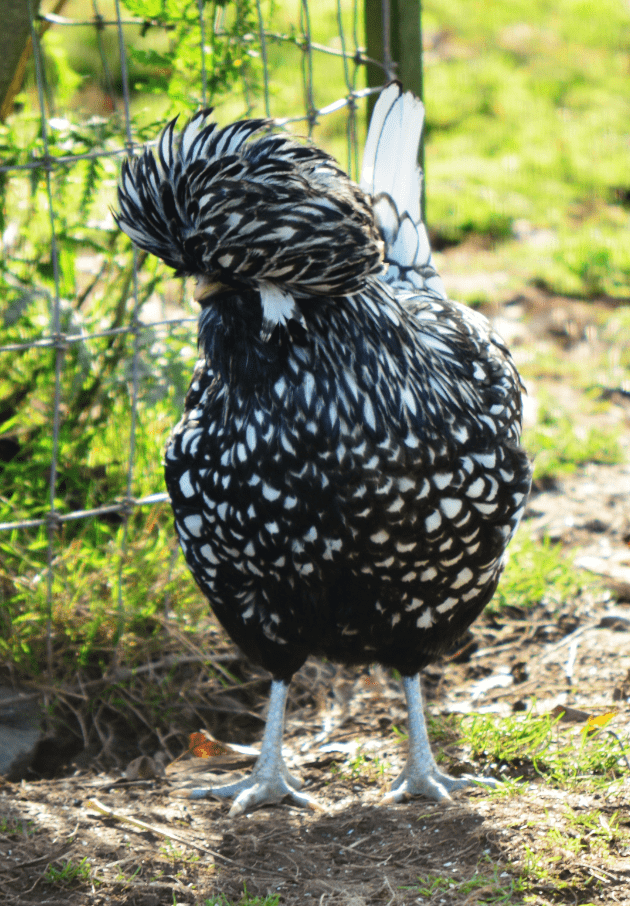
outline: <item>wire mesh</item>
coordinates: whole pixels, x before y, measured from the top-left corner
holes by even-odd
[[[151,419],[151,411],[140,399],[152,381],[168,385],[169,375],[148,374],[163,349],[176,338],[187,355],[178,365],[183,375],[192,371],[190,349],[194,344],[194,313],[176,293],[159,263],[146,273],[145,256],[129,250],[106,209],[94,223],[79,224],[72,236],[63,200],[71,197],[75,182],[89,203],[105,194],[112,205],[119,160],[158,134],[160,114],[138,116],[138,93],[130,69],[130,55],[137,71],[137,54],[129,35],[151,32],[158,44],[176,34],[184,47],[196,48],[198,80],[186,95],[156,107],[190,111],[217,101],[235,118],[234,89],[226,101],[217,80],[218,41],[236,70],[241,59],[240,112],[275,117],[284,124],[305,123],[308,135],[325,144],[329,131],[323,123],[334,116],[345,115],[345,157],[350,173],[358,173],[358,105],[371,91],[364,86],[367,58],[360,39],[362,9],[358,1],[339,0],[328,18],[330,36],[322,38],[322,15],[305,0],[285,5],[279,28],[262,0],[213,5],[202,0],[178,0],[179,17],[164,17],[168,1],[135,5],[156,11],[139,17],[124,9],[118,0],[106,4],[93,0],[91,17],[77,4],[78,16],[31,12],[35,84],[22,103],[37,110],[23,128],[28,138],[21,153],[13,153],[0,166],[3,201],[3,278],[8,289],[2,314],[5,341],[0,347],[0,366],[6,379],[0,395],[0,440],[8,438],[10,451],[45,446],[49,456],[47,481],[22,498],[15,488],[0,490],[0,531],[17,543],[22,535],[46,540],[45,575],[48,607],[47,660],[52,672],[51,618],[55,567],[65,542],[61,527],[97,519],[119,519],[117,589],[120,633],[124,622],[123,578],[133,514],[140,508],[166,505],[160,462],[155,461],[149,475],[139,474],[137,439],[142,418]],[[129,433],[109,455],[125,455],[118,494],[82,501],[63,492],[68,477],[93,469],[80,442],[68,448],[74,459],[66,463],[66,426],[72,421],[80,438],[106,396],[106,383],[114,384],[128,413]],[[56,94],[65,36],[93,30],[101,72],[100,102],[107,115],[70,106],[65,110]],[[78,249],[75,266],[95,248],[85,286],[70,294],[65,256],[72,243]],[[333,63],[341,68],[343,92],[332,100],[324,73]],[[53,390],[37,400],[37,374],[54,374]],[[285,94],[286,80],[300,72],[300,99]],[[238,33],[238,16],[248,17],[255,26],[249,33]],[[35,299],[40,317],[23,318]],[[45,261],[29,259],[41,248],[49,249]],[[387,73],[392,68],[388,45],[383,52]],[[174,425],[182,400],[172,402]],[[42,301],[47,309],[47,324],[41,324]],[[282,64],[289,56],[294,61],[290,69]],[[389,16],[387,0],[383,0],[385,20]],[[23,389],[28,405],[17,399]]]

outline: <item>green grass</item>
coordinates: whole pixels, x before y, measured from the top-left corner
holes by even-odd
[[[338,778],[353,781],[361,779],[367,782],[374,783],[382,782],[386,772],[390,767],[389,763],[382,759],[378,755],[365,753],[360,748],[357,752],[342,762],[333,761],[331,765],[331,774]]]
[[[615,429],[589,428],[581,432],[575,429],[574,421],[568,413],[560,417],[546,418],[543,412],[543,417],[537,426],[526,431],[524,437],[524,444],[533,459],[534,471],[534,479],[552,479],[574,473],[578,467],[590,462],[606,464],[617,464],[625,461],[625,452],[620,443],[620,431]]]
[[[587,905],[596,891],[605,891],[605,884],[598,874],[595,883],[584,860],[593,860],[603,869],[617,870],[618,858],[630,844],[630,828],[626,816],[602,811],[602,803],[613,803],[627,781],[628,768],[622,744],[613,733],[604,729],[592,732],[587,725],[566,724],[550,714],[536,714],[534,708],[526,713],[498,719],[495,715],[448,716],[451,744],[459,730],[458,744],[482,765],[482,772],[503,781],[496,789],[484,790],[485,798],[506,801],[493,811],[492,843],[502,851],[500,859],[488,853],[467,877],[438,870],[419,880],[417,887],[409,887],[427,902],[439,902],[439,896],[449,896],[449,902],[461,902],[467,894],[478,903],[556,903],[555,893],[562,890]],[[542,795],[549,806],[532,812],[531,806]],[[562,791],[558,800],[551,790]],[[580,807],[574,806],[578,795]]]
[[[564,294],[626,296],[630,270],[630,251],[624,238],[630,224],[627,167],[627,123],[630,118],[630,98],[626,89],[626,55],[630,31],[630,10],[615,0],[606,0],[596,16],[587,15],[588,4],[574,0],[476,4],[471,0],[431,0],[423,3],[425,101],[427,109],[427,190],[429,226],[446,242],[457,242],[469,236],[483,237],[498,253],[496,267],[509,271],[513,286],[534,281]],[[159,57],[168,51],[169,35],[157,28],[144,33],[130,27],[126,32],[131,55],[132,110],[140,123],[154,130],[169,112],[193,109],[199,102],[199,78],[196,91],[177,77],[169,98],[166,64]],[[270,107],[274,116],[291,116],[306,109],[308,86],[302,70],[298,0],[283,0],[263,10],[272,32],[296,39],[268,42]],[[104,79],[93,28],[51,30],[46,38],[58,75],[57,93],[70,104],[80,85]],[[232,52],[234,89],[216,97],[219,118],[225,122],[247,113],[263,114],[260,59],[247,53]],[[319,108],[347,94],[343,64],[337,57],[313,52],[313,102]],[[321,119],[312,135],[346,165],[356,165],[355,153],[349,150],[344,114]],[[311,10],[312,40],[340,50],[336,0],[324,0]],[[115,33],[106,30],[103,36],[115,86],[120,80]],[[344,4],[342,16],[347,44],[352,51],[353,18],[351,6]],[[515,241],[513,232],[526,223],[525,240]],[[358,134],[360,144],[365,133],[362,103]],[[362,36],[362,4],[358,5],[357,35]],[[104,14],[113,12],[113,2],[101,4]],[[362,88],[365,75],[359,70],[355,85]],[[183,43],[192,59],[196,45]],[[222,23],[229,28],[232,21],[228,10]],[[68,16],[83,7],[70,3]]]
[[[550,813],[547,809],[534,821],[524,821],[522,811],[517,812],[513,820],[503,825],[503,834],[510,835],[502,839],[501,832],[497,827],[492,836],[493,843],[501,847],[518,836],[520,844],[512,859],[504,857],[497,863],[495,855],[485,854],[472,870],[449,872],[449,865],[418,878],[418,884],[399,889],[414,893],[419,903],[439,903],[520,904],[554,903],[568,899],[590,906],[603,901],[609,888],[605,873],[609,864],[614,873],[617,868],[618,855],[630,842],[628,822],[615,812],[607,818],[600,809],[574,811],[570,808],[559,808]],[[604,875],[591,876],[588,869],[594,855],[598,868],[604,869]]]
[[[459,743],[468,746],[474,758],[510,769],[512,773],[525,773],[530,779],[537,775],[544,778],[547,783],[562,789],[609,789],[612,784],[628,772],[619,742],[614,735],[605,731],[590,732],[588,725],[578,726],[562,723],[559,719],[548,714],[539,715],[530,712],[499,720],[495,715],[479,715],[463,718],[461,724],[463,735]]]
[[[489,613],[497,613],[509,606],[521,608],[527,611],[542,602],[554,610],[565,602],[576,598],[582,592],[586,580],[573,566],[571,557],[562,544],[554,544],[548,539],[536,540],[529,534],[527,526],[523,525],[519,529],[508,550],[508,559],[496,593],[487,608]]]
[[[35,824],[33,821],[26,821],[15,816],[0,816],[0,834],[7,836],[27,837],[36,833]]]
[[[510,271],[514,281],[537,280],[557,291],[589,296],[601,293],[627,296],[630,254],[623,238],[628,228],[630,215],[620,190],[628,185],[625,127],[630,111],[630,98],[623,88],[626,78],[626,49],[630,26],[630,10],[612,0],[607,0],[597,17],[582,18],[587,5],[568,0],[557,2],[475,4],[450,0],[435,0],[423,5],[425,32],[441,39],[425,66],[425,98],[429,128],[427,151],[429,224],[452,242],[471,234],[487,234],[499,248],[500,266]],[[510,242],[512,228],[519,220],[533,227],[532,241]],[[544,229],[548,238],[543,245],[535,241]]]
[[[69,860],[64,863],[60,869],[53,865],[49,865],[46,871],[45,876],[46,880],[60,887],[71,887],[91,880],[93,884],[95,880],[91,878],[91,867],[87,858],[83,858],[79,863],[75,863]]]
[[[450,902],[459,902],[459,898],[468,903],[489,904],[509,903],[516,902],[512,897],[521,895],[526,888],[524,883],[519,879],[513,878],[500,868],[494,867],[486,860],[482,860],[470,878],[462,879],[457,876],[434,874],[419,878],[417,886],[401,888],[422,897],[415,902],[448,902],[442,898],[448,895]]]
[[[247,893],[246,888],[243,897],[237,902],[234,901],[230,902],[222,895],[204,900],[203,906],[278,906],[280,899],[280,895],[270,895],[261,897],[257,896],[251,896]]]

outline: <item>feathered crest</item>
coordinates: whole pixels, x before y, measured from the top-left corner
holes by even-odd
[[[294,295],[338,295],[360,292],[368,275],[382,271],[382,243],[374,222],[369,200],[325,152],[271,131],[274,123],[264,120],[244,120],[219,130],[210,119],[210,109],[198,112],[178,134],[175,119],[163,131],[155,151],[146,147],[139,156],[124,162],[118,194],[120,207],[117,222],[137,246],[158,256],[180,272],[204,277],[207,282],[218,281],[232,286],[273,287],[269,303],[284,319],[292,308],[286,300]]]
[[[427,233],[420,212],[421,173],[418,166],[418,149],[425,115],[422,103],[395,82],[386,87],[377,100],[366,141],[360,187],[354,184],[329,155],[312,145],[302,144],[275,130],[273,121],[260,119],[239,121],[220,130],[211,119],[211,110],[201,110],[178,132],[176,118],[165,127],[154,150],[148,148],[124,163],[118,192],[120,208],[116,221],[137,246],[161,258],[180,273],[200,277],[198,299],[227,287],[257,291],[262,309],[261,339],[268,340],[277,326],[286,327],[292,319],[305,325],[301,301],[318,296],[354,295],[366,290],[366,281],[375,276],[398,289],[427,292],[445,300],[444,286],[434,267]]]

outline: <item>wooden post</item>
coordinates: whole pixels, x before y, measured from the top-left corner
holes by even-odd
[[[365,22],[366,50],[368,57],[380,61],[387,67],[393,59],[395,77],[400,80],[405,90],[410,90],[423,99],[422,37],[421,16],[421,0],[365,0]],[[367,87],[379,87],[389,80],[383,69],[368,63],[367,68]],[[419,162],[424,174],[424,137],[420,144]],[[425,179],[422,186],[421,208],[423,219],[425,212]],[[368,101],[368,124],[375,102],[372,95]],[[384,23],[384,17],[389,11],[389,23]]]
[[[365,27],[366,49],[367,57],[380,62],[384,61],[383,0],[365,0]],[[382,67],[367,63],[367,87],[374,88],[382,86],[387,80]],[[370,120],[375,101],[375,96],[370,96],[368,99],[367,118],[368,125]]]
[[[391,6],[391,33],[392,55],[397,64],[397,75],[406,90],[412,90],[421,100],[423,96],[422,41],[421,16],[421,0],[390,0]]]

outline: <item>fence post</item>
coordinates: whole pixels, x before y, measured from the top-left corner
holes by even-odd
[[[423,98],[422,38],[421,17],[421,0],[390,0],[391,6],[391,33],[392,55],[398,64],[397,74],[405,89],[413,91],[419,98]]]
[[[422,0],[365,0],[365,26],[366,50],[368,57],[384,63],[385,71],[371,63],[367,65],[367,87],[379,87],[387,80],[387,70],[393,59],[395,75],[401,82],[405,89],[413,91],[418,97],[423,98],[422,36],[421,16]],[[420,145],[419,162],[424,174],[424,137]],[[422,184],[421,208],[423,220],[425,213],[425,179]],[[369,122],[374,104],[374,96],[369,97],[367,114]]]
[[[383,63],[385,54],[384,47],[385,43],[383,23],[384,0],[365,0],[365,40],[367,57]],[[371,88],[379,87],[387,80],[382,68],[369,62],[366,67],[367,73],[367,85]],[[369,124],[375,101],[375,96],[368,97],[367,120]]]
[[[31,33],[31,8],[27,0],[0,0],[0,19],[2,26],[0,33],[0,122],[4,122],[11,113],[15,96],[21,89],[25,71],[32,50]],[[37,10],[39,3],[35,1],[33,13]]]

